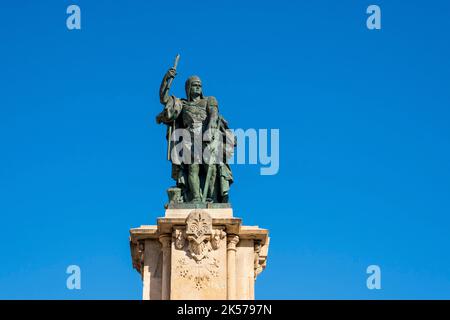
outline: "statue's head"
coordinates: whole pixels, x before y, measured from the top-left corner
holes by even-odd
[[[197,76],[196,77],[195,75],[188,78],[185,84],[185,89],[188,102],[189,101],[193,100],[194,98],[199,97],[203,98],[202,87],[201,79]]]

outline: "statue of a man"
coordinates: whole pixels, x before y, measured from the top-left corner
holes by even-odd
[[[198,76],[190,76],[185,83],[186,98],[182,99],[169,95],[170,84],[176,75],[176,68],[170,68],[163,78],[160,88],[160,102],[164,105],[164,109],[157,117],[157,123],[164,123],[170,128],[168,135],[172,134],[178,129],[184,129],[189,135],[187,140],[185,135],[182,140],[184,151],[188,150],[189,156],[189,161],[177,162],[172,159],[172,177],[176,182],[176,188],[180,194],[175,200],[171,198],[171,202],[190,202],[194,203],[211,202],[217,202],[224,203],[228,202],[228,195],[229,187],[233,180],[231,170],[226,161],[230,154],[230,143],[232,144],[231,150],[234,146],[234,137],[230,137],[227,122],[219,115],[217,99],[213,96],[207,97],[203,95],[202,82]],[[224,139],[228,142],[223,153],[224,157],[223,161],[210,157],[209,163],[205,163],[203,155],[207,149],[212,156],[214,150]],[[172,145],[169,151],[172,152],[174,146]]]

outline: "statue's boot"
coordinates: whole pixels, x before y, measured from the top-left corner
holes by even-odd
[[[192,201],[190,202],[194,203],[198,203],[202,202],[201,196],[199,195],[195,195],[194,193]]]

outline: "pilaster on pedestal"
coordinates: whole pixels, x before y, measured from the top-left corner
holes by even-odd
[[[237,249],[236,245],[238,244],[239,240],[239,236],[230,233],[227,237],[227,276],[227,296],[228,300],[235,300],[236,298],[236,253]]]

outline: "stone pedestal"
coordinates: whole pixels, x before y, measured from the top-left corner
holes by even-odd
[[[165,216],[157,219],[157,226],[143,226],[130,230],[130,245],[133,267],[141,274],[143,283],[143,300],[150,300],[186,299],[193,300],[218,299],[222,300],[239,299],[254,299],[254,284],[256,276],[265,269],[269,243],[268,230],[253,226],[242,226],[240,218],[234,218],[232,208],[178,208],[176,209],[166,209]]]

